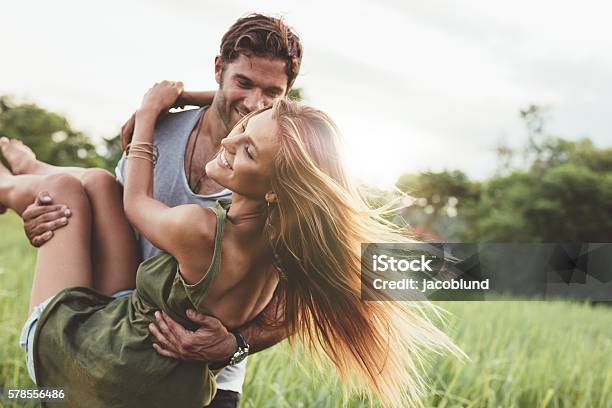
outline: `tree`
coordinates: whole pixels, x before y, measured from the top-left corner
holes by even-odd
[[[58,166],[99,167],[110,169],[115,166],[106,157],[99,155],[89,137],[82,132],[73,130],[69,124],[66,118],[56,113],[50,112],[33,104],[15,104],[8,96],[0,96],[0,135],[21,140],[32,149],[40,160]]]
[[[514,150],[507,147],[498,150],[502,170],[481,183],[472,182],[461,172],[426,173],[413,175],[402,175],[397,184],[398,188],[414,197],[414,204],[403,213],[411,224],[421,230],[428,231],[442,240],[458,240],[466,242],[609,242],[612,237],[612,148],[597,148],[588,138],[572,141],[550,135],[546,130],[546,120],[541,108],[532,105],[520,112],[527,129],[527,142],[523,148]],[[522,158],[520,165],[513,161],[518,158]]]
[[[528,242],[608,242],[612,237],[612,148],[599,149],[587,137],[573,142],[546,133],[544,117],[538,107],[533,105],[520,113],[527,126],[528,141],[522,152],[525,168],[514,170],[505,175],[499,174],[483,183],[479,199],[463,215],[469,227],[463,230],[462,238],[467,241]]]
[[[287,97],[291,100],[297,101],[301,101],[304,100],[304,92],[303,88],[299,87],[295,88],[293,88],[288,92]]]
[[[412,204],[403,211],[403,215],[411,225],[417,228],[416,232],[446,239],[456,239],[456,228],[460,223],[454,221],[457,216],[465,206],[469,206],[472,201],[477,199],[479,195],[479,184],[471,181],[462,171],[445,171],[439,172],[426,172],[418,174],[407,174],[401,175],[396,183],[398,189],[412,198]]]

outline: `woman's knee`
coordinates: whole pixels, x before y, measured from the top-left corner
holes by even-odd
[[[70,197],[73,199],[87,199],[85,191],[79,179],[69,174],[53,174],[46,177],[44,184],[46,190],[55,198],[66,197]]]
[[[85,190],[90,196],[99,192],[103,192],[107,193],[110,191],[118,191],[120,185],[111,173],[103,169],[95,168],[95,169],[87,169],[81,178],[81,182]]]

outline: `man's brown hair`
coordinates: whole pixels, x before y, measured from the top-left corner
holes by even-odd
[[[221,42],[220,52],[222,67],[238,58],[239,54],[247,56],[255,55],[259,57],[280,59],[285,61],[285,68],[288,79],[287,92],[291,88],[299,72],[303,51],[301,42],[297,34],[280,19],[255,13],[237,20],[224,35]]]

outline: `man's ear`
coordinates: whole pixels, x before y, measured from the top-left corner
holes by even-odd
[[[216,56],[215,59],[215,78],[216,82],[220,85],[221,84],[222,72],[221,56]]]
[[[265,198],[266,202],[269,204],[273,204],[278,202],[278,198],[275,192],[271,191],[270,191],[266,193]]]

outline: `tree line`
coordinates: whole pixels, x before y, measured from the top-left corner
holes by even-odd
[[[520,113],[528,133],[524,147],[514,149],[502,144],[497,147],[498,169],[494,175],[483,181],[471,181],[464,172],[456,170],[401,175],[396,185],[399,190],[411,197],[410,205],[403,209],[402,216],[425,239],[456,242],[612,242],[612,148],[599,148],[588,137],[572,141],[550,134],[546,128],[545,111],[540,107],[531,105]]]

